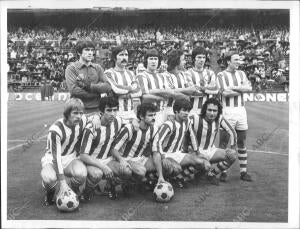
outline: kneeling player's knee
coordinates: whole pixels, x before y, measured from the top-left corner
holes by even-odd
[[[119,172],[119,177],[122,179],[126,179],[126,180],[131,178],[132,176],[132,170],[128,167],[126,167],[126,168]]]
[[[176,164],[174,165],[173,166],[173,175],[176,176],[180,173],[182,172],[182,166],[181,168],[180,164]]]
[[[89,179],[95,183],[97,183],[101,180],[103,176],[103,172],[99,169],[95,169],[91,171],[88,171],[88,175],[87,175]]]
[[[140,166],[134,169],[134,173],[140,177],[144,177],[146,173],[146,168],[142,166]]]
[[[83,184],[84,183],[87,176],[87,171],[85,166],[78,166],[77,168],[73,170],[73,177],[79,182]]]
[[[41,176],[44,183],[50,185],[56,182],[57,180],[56,172],[55,172],[53,168],[53,170],[45,168],[43,168],[41,172]]]
[[[233,164],[237,158],[237,156],[236,151],[231,149],[227,149],[225,153],[226,160],[231,164]]]

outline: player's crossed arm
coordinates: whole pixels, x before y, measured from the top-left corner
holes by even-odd
[[[240,95],[240,93],[231,89],[231,88],[227,86],[223,75],[221,71],[219,74],[218,72],[217,79],[217,86],[219,90],[219,93],[223,94],[222,95],[222,96],[227,97],[232,97],[238,95]]]
[[[252,91],[252,87],[250,82],[247,78],[244,72],[240,71],[238,72],[240,75],[241,79],[241,83],[240,85],[231,87],[232,90],[240,93],[243,93]]]

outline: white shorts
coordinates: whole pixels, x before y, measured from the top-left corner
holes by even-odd
[[[200,148],[200,153],[204,154],[210,161],[211,159],[214,155],[218,149],[218,147],[217,149],[214,145],[213,147],[211,147],[205,150],[201,150]]]
[[[247,115],[246,110],[244,106],[240,106],[242,107],[224,107],[223,110],[223,116],[230,124],[235,130],[247,130],[248,128],[247,119]]]
[[[117,116],[118,116],[123,119],[124,123],[126,124],[131,123],[129,122],[133,119],[137,119],[137,117],[134,111],[135,110],[130,110],[128,111],[119,111],[117,112]]]
[[[149,157],[141,156],[139,157],[128,157],[124,159],[127,161],[137,162],[143,165],[144,167],[147,161],[148,161]]]
[[[78,159],[77,155],[76,157],[76,152],[73,153],[65,156],[62,156],[62,166],[64,170],[73,160]],[[42,168],[46,165],[48,164],[52,164],[53,166],[53,157],[51,153],[46,153],[42,158],[41,160]]]
[[[169,153],[162,153],[162,156],[163,154],[165,158],[171,158],[177,162],[179,164],[182,162],[183,158],[188,154],[184,153],[180,152],[182,151],[175,151],[177,152]]]
[[[159,127],[166,121],[171,117],[169,116],[174,116],[173,107],[166,107],[164,108],[160,111],[156,113],[155,124],[153,125],[157,125],[155,126]]]

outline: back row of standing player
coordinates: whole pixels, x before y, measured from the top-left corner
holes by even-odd
[[[247,157],[245,143],[246,138],[247,120],[242,93],[251,90],[251,86],[244,72],[238,70],[239,55],[235,53],[228,57],[228,68],[216,76],[213,71],[204,68],[207,53],[205,49],[201,47],[194,49],[192,53],[193,68],[185,71],[184,66],[184,53],[180,50],[174,50],[170,52],[167,63],[168,65],[167,72],[161,73],[157,72],[160,62],[160,56],[156,49],[148,50],[144,58],[145,71],[136,76],[126,68],[128,61],[128,51],[124,48],[119,46],[113,49],[112,56],[116,66],[104,72],[100,66],[92,63],[95,47],[91,41],[82,41],[77,44],[76,50],[80,57],[79,60],[69,65],[66,70],[66,79],[71,96],[82,100],[87,117],[92,117],[96,120],[91,127],[90,135],[85,132],[81,147],[82,155],[92,155],[98,145],[103,150],[95,157],[106,159],[110,149],[101,147],[105,145],[111,145],[114,138],[107,139],[108,135],[115,134],[115,146],[111,153],[122,166],[123,175],[126,174],[126,168],[136,169],[135,174],[143,173],[143,167],[135,166],[134,161],[127,161],[118,153],[122,147],[133,157],[136,152],[140,156],[146,145],[137,144],[142,140],[146,143],[145,139],[152,139],[156,131],[155,127],[160,127],[158,134],[160,143],[165,144],[161,150],[173,152],[170,156],[171,161],[163,160],[163,165],[173,172],[176,168],[174,161],[179,163],[183,161],[197,166],[197,163],[190,163],[190,161],[197,161],[196,157],[192,158],[183,158],[187,155],[173,154],[180,151],[185,131],[191,129],[189,137],[193,151],[197,152],[198,149],[207,150],[208,146],[212,146],[220,126],[225,130],[221,131],[221,137],[222,148],[226,148],[230,137],[224,131],[231,133],[231,147],[235,148],[237,142],[238,158],[240,163],[241,179],[248,181],[252,180],[247,171]],[[118,97],[118,114],[110,129],[101,130],[101,118],[98,114],[101,94],[112,94]],[[221,118],[218,123],[208,122],[204,115],[208,115],[217,107],[214,119],[216,118],[216,114],[220,115],[221,108],[213,98],[210,104],[206,104],[205,112],[201,117],[201,109],[208,98],[217,96],[220,95],[223,107],[223,115],[226,119]],[[228,168],[233,162],[235,158],[230,151],[226,151],[216,169],[210,169],[209,174],[213,177],[221,171]],[[149,104],[154,104],[159,107],[155,120],[154,128],[144,131],[142,127],[139,134],[137,130],[143,125],[142,119],[145,119],[154,112]],[[182,115],[185,119],[186,114],[181,114],[181,109],[185,112],[190,110],[189,106],[179,102],[174,108],[174,101],[186,101],[191,100],[192,108],[189,114],[192,125],[180,125],[176,122]],[[93,170],[93,166],[87,166],[86,186],[94,187],[101,172]],[[139,159],[137,164],[147,165],[146,168],[156,168],[159,174],[159,179],[164,180],[161,176],[159,162],[153,153],[153,162],[148,162],[144,159]],[[136,120],[137,116],[134,110],[134,101],[139,101],[146,105],[140,111],[140,121]],[[101,169],[108,178],[118,171],[118,166],[112,166],[109,173],[105,167]],[[218,150],[210,148],[207,159],[214,163],[213,156],[218,154]],[[80,159],[87,165],[92,165],[90,158],[84,156]],[[117,109],[109,103],[108,107],[104,106],[100,112],[105,113],[105,109]],[[226,180],[226,173],[222,172],[220,179]],[[128,123],[120,132],[121,122]],[[80,184],[80,178],[72,182]],[[199,160],[198,164],[203,165],[203,161]],[[49,188],[55,184],[48,184]],[[173,138],[179,139],[176,143]],[[237,134],[237,141],[234,135]],[[147,120],[143,122],[147,125]]]

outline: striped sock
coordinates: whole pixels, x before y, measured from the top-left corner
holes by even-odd
[[[94,182],[89,178],[91,177],[87,177],[86,182],[86,187],[93,188],[95,188],[99,182]]]
[[[82,183],[75,178],[73,176],[70,180],[72,190],[77,194],[81,193],[80,192],[79,188]]]
[[[238,157],[240,166],[240,170],[241,174],[243,172],[247,172],[247,153],[246,148],[242,149],[238,149]]]
[[[222,172],[227,170],[231,165],[232,164],[230,164],[226,161],[222,161],[218,163],[216,168],[214,169],[216,174],[216,175]]]

